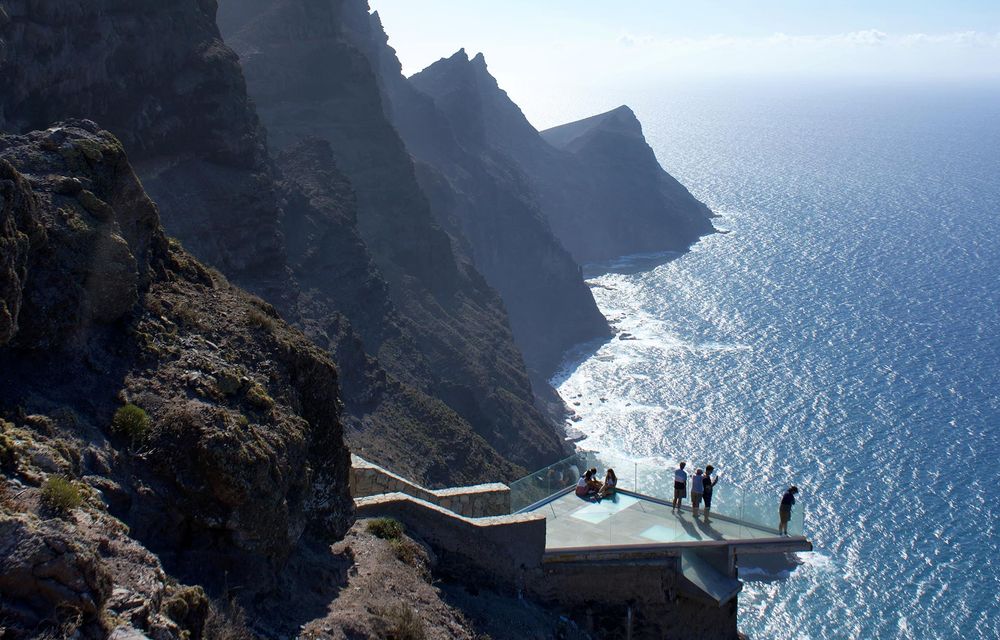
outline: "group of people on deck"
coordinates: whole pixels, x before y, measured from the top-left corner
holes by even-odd
[[[705,469],[696,469],[695,474],[692,478],[690,496],[693,516],[698,517],[702,502],[704,502],[704,520],[706,524],[710,522],[710,513],[714,487],[719,481],[718,477],[712,477],[714,466],[708,464]],[[792,485],[784,492],[779,507],[779,535],[788,535],[788,525],[791,519],[792,508],[795,503],[795,497],[799,491],[797,487]],[[674,512],[679,511],[687,493],[687,486],[688,474],[685,469],[687,462],[681,461],[674,473],[674,496],[672,507]]]
[[[699,511],[704,501],[704,518],[706,523],[710,522],[710,514],[714,487],[720,479],[712,476],[714,469],[714,465],[707,465],[704,470],[698,468],[692,478],[691,487],[691,495],[692,511],[695,517],[699,516]],[[681,461],[674,473],[674,496],[672,504],[673,512],[681,509],[681,502],[686,498],[688,474],[685,470],[686,462]]]
[[[599,479],[596,468],[591,468],[584,473],[578,480],[575,491],[576,495],[582,498],[600,499],[608,497],[614,493],[617,483],[617,477],[613,469],[609,468],[606,473],[603,482]]]
[[[719,481],[718,475],[713,475],[716,468],[712,465],[707,465],[704,470],[698,467],[691,478],[690,496],[692,513],[697,519],[700,515],[704,503],[704,523],[709,524],[714,489]],[[614,470],[609,467],[602,482],[595,468],[589,468],[578,480],[574,491],[578,497],[590,500],[600,500],[614,494],[618,480]],[[674,471],[674,489],[672,510],[675,514],[682,510],[682,502],[688,495],[688,484],[689,475],[686,469],[686,462],[682,461]],[[788,525],[791,519],[792,508],[796,501],[795,497],[799,490],[794,484],[784,492],[779,507],[779,525],[778,530],[780,535],[788,535]]]

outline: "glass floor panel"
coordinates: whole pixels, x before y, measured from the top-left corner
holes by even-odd
[[[703,509],[696,518],[688,506],[676,512],[669,506],[637,496],[622,494],[596,502],[580,498],[573,493],[568,493],[543,504],[532,511],[546,515],[546,550],[580,547],[621,546],[641,544],[704,542],[769,538],[777,537],[776,531],[714,514],[706,521]]]

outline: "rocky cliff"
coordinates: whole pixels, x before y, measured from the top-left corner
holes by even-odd
[[[434,100],[435,105],[471,137],[513,160],[538,195],[540,207],[555,235],[579,263],[601,261],[630,253],[686,250],[700,236],[711,231],[711,212],[662,169],[644,138],[638,121],[627,106],[539,134],[489,73],[482,53],[470,60],[463,50],[446,59],[442,59],[409,79],[417,89]],[[479,117],[469,118],[470,104]]]
[[[489,145],[483,134],[488,116],[471,87],[475,82],[474,72],[459,78],[455,90],[467,93],[469,100],[456,100],[453,110],[446,113],[402,76],[401,67],[376,14],[365,14],[346,21],[349,37],[364,52],[376,70],[386,109],[417,162],[417,176],[439,222],[456,238],[485,278],[500,294],[508,310],[515,339],[534,375],[536,389],[544,388],[568,349],[579,343],[610,335],[610,330],[584,282],[578,265],[550,230],[529,181],[510,158]]]
[[[208,270],[162,233],[157,212],[130,167],[120,142],[88,121],[72,121],[20,136],[0,136],[0,228],[6,268],[0,273],[4,330],[0,346],[0,569],[0,619],[14,637],[51,631],[100,637],[114,626],[135,627],[159,637],[201,636],[208,603],[201,589],[185,590],[175,578],[220,589],[225,582],[242,585],[248,596],[274,590],[290,557],[304,541],[338,539],[351,524],[353,507],[348,489],[349,454],[343,442],[334,365],[323,351],[278,318],[273,306],[230,285],[218,272]]]
[[[245,286],[287,306],[290,288],[276,204],[257,118],[247,98],[237,56],[223,44],[214,20],[214,2],[190,0],[125,7],[115,0],[87,2],[44,0],[36,2],[7,2],[0,26],[0,39],[6,43],[0,62],[0,131],[19,132],[44,128],[61,118],[85,117],[102,123],[123,142],[149,191],[161,208],[168,232],[183,239],[187,247],[200,259],[214,265]]]
[[[533,466],[561,452],[559,438],[531,405],[531,392],[500,303],[471,266],[454,260],[448,236],[435,229],[424,209],[404,206],[414,195],[412,169],[390,127],[381,120],[366,124],[366,101],[379,99],[366,90],[365,60],[348,52],[340,60],[361,70],[322,90],[358,97],[357,110],[340,113],[357,139],[284,146],[276,158],[269,153],[236,56],[222,41],[215,23],[216,3],[191,0],[167,5],[123,7],[109,0],[83,4],[69,0],[44,0],[30,3],[9,3],[0,24],[0,38],[4,43],[0,77],[0,129],[17,132],[46,126],[54,119],[84,115],[98,120],[121,139],[146,187],[159,204],[164,226],[199,258],[221,270],[236,283],[262,296],[341,362],[348,441],[370,457],[431,484],[513,477],[520,472],[509,460]],[[344,176],[345,154],[368,158],[378,176]],[[358,204],[383,216],[358,215]],[[386,206],[371,204],[385,192]]]
[[[310,136],[328,142],[335,161],[351,183],[357,199],[357,231],[386,282],[404,336],[412,340],[413,351],[402,351],[398,342],[372,351],[388,373],[445,403],[506,459],[525,466],[539,466],[563,453],[561,439],[550,421],[537,409],[522,355],[515,345],[503,302],[459,248],[463,239],[449,236],[435,220],[406,148],[386,115],[376,76],[367,57],[345,35],[345,26],[359,10],[367,21],[366,6],[353,0],[275,0],[248,6],[231,0],[220,4],[220,22],[229,44],[239,53],[250,92],[268,132],[271,149],[280,153]]]

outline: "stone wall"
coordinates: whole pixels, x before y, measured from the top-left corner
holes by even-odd
[[[435,490],[427,489],[364,459],[352,454],[352,466],[350,478],[350,490],[353,498],[361,498],[397,492],[406,494],[449,510],[460,515],[475,518],[504,515],[510,514],[510,488],[501,483],[495,483]]]
[[[585,629],[598,637],[630,637],[636,640],[660,638],[697,638],[705,640],[734,640],[738,637],[737,624],[737,602],[735,598],[722,606],[685,595],[680,576],[678,557],[662,556],[658,558],[617,559],[544,562],[540,573],[527,583],[527,591],[532,598],[546,604],[557,606]]]
[[[440,570],[460,577],[464,583],[522,589],[525,584],[539,575],[545,544],[545,517],[535,513],[474,518],[465,517],[425,500],[404,493],[396,492],[355,499],[357,518],[392,517],[403,523],[408,532],[428,543],[438,556]]]

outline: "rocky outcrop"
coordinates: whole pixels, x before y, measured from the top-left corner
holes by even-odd
[[[471,263],[452,247],[457,242],[440,228],[417,181],[411,158],[384,111],[377,81],[366,56],[345,38],[345,25],[359,9],[367,21],[364,4],[351,0],[274,0],[265,5],[222,2],[219,18],[228,43],[240,54],[249,89],[268,132],[269,143],[274,150],[285,150],[307,136],[328,141],[338,167],[348,177],[357,199],[357,230],[385,281],[404,336],[408,335],[413,351],[399,350],[400,342],[383,343],[373,355],[390,375],[443,402],[506,458],[526,467],[539,466],[563,453],[562,441],[551,422],[537,409],[522,357],[515,345],[503,304]]]
[[[627,107],[539,134],[489,73],[482,53],[470,60],[463,50],[448,58],[441,60],[409,79],[416,88],[433,99],[437,107],[470,136],[514,161],[538,195],[540,206],[554,233],[579,263],[607,260],[625,254],[685,249],[701,235],[711,232],[710,211],[662,169],[642,135],[641,126]],[[478,117],[468,117],[472,104]]]
[[[193,0],[124,8],[115,0],[87,2],[46,0],[5,4],[7,18],[0,22],[0,40],[7,42],[0,64],[0,131],[21,132],[44,128],[63,118],[84,117],[100,122],[122,141],[143,180],[144,186],[160,206],[165,227],[200,259],[218,267],[236,281],[273,300],[286,301],[290,289],[275,197],[257,117],[247,98],[236,55],[223,44],[215,23],[215,3]]]
[[[353,507],[348,486],[349,459],[342,435],[336,371],[326,353],[279,319],[273,306],[230,285],[220,273],[208,270],[162,233],[155,206],[145,194],[118,140],[89,121],[72,121],[20,136],[0,136],[0,190],[4,195],[3,220],[18,220],[24,230],[18,269],[0,273],[3,308],[16,310],[8,339],[0,348],[0,409],[3,457],[2,531],[0,601],[30,622],[63,599],[70,603],[84,624],[102,624],[97,614],[113,604],[125,572],[113,557],[109,513],[128,524],[131,536],[159,556],[170,575],[218,589],[226,579],[258,594],[274,586],[288,558],[303,539],[338,539],[351,524]],[[69,477],[77,498],[98,521],[91,540],[82,533],[85,523],[63,529],[33,519],[46,510],[43,486],[55,475]],[[126,422],[115,413],[127,402],[138,406],[144,420]],[[159,612],[162,597],[148,594],[138,600],[153,602],[146,614]],[[34,565],[32,580],[13,579],[28,561]],[[21,488],[12,501],[9,482]],[[155,626],[147,614],[139,623]]]
[[[438,220],[459,242],[488,282],[499,292],[509,313],[514,336],[534,377],[536,388],[543,388],[560,363],[565,352],[575,344],[610,335],[610,330],[583,281],[578,265],[552,233],[537,204],[534,189],[513,161],[489,145],[483,135],[487,114],[472,91],[469,100],[457,100],[448,114],[439,110],[432,99],[416,90],[402,75],[400,64],[388,41],[377,14],[363,15],[347,21],[349,37],[366,53],[376,71],[388,113],[418,163],[417,176]],[[466,91],[475,78],[470,74],[455,91]]]

